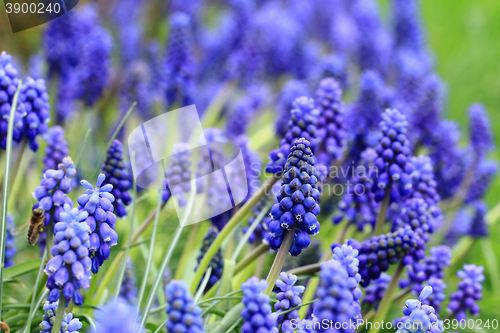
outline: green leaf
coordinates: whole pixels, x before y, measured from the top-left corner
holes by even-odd
[[[9,195],[9,186],[11,166],[12,149],[15,113],[17,107],[19,94],[22,84],[22,80],[19,80],[17,90],[14,96],[10,112],[8,126],[6,147],[5,168],[3,183],[1,206],[0,242],[1,246],[0,247],[0,300],[3,299],[3,279],[8,277],[4,276],[6,269],[4,268],[5,246],[4,246],[6,237],[7,225],[7,210]],[[1,310],[2,305],[0,302],[0,319],[1,321],[2,308]]]
[[[18,277],[32,272],[37,270],[39,267],[41,263],[41,259],[36,259],[29,261],[18,264],[15,265],[7,268],[4,273],[4,279],[14,279]]]

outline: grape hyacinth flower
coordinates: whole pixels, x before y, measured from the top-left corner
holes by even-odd
[[[433,292],[426,300],[422,300],[422,304],[428,305],[434,308],[437,314],[441,311],[442,304],[446,298],[446,296],[444,292],[447,286],[442,279],[432,276],[426,283],[433,288]]]
[[[353,296],[349,284],[348,274],[345,268],[340,262],[333,260],[322,264],[319,276],[319,284],[316,293],[318,300],[314,305],[314,312],[313,324],[325,321],[342,324],[346,323],[355,322],[359,315],[359,307],[353,307]],[[316,325],[316,332],[330,332],[328,328]],[[350,325],[346,325],[349,328],[341,330],[344,332],[353,332]]]
[[[8,124],[13,99],[18,87],[19,82],[18,75],[18,71],[12,64],[12,57],[3,51],[0,55],[0,146],[4,149],[6,148]],[[23,96],[20,95],[18,101],[18,105],[15,112],[13,138],[13,142],[20,142],[23,135],[23,118],[26,113],[22,102]]]
[[[209,267],[213,268],[212,269],[208,283],[206,287],[207,290],[211,288],[215,283],[219,281],[222,276],[223,270],[223,258],[222,253],[220,247],[210,262]],[[208,249],[214,241],[218,234],[216,227],[212,227],[208,229],[207,233],[204,238],[200,253],[197,258],[197,263],[199,264],[205,255]],[[195,271],[198,269],[198,265],[195,269]]]
[[[14,265],[14,257],[17,252],[16,241],[17,237],[13,233],[15,226],[13,218],[10,214],[7,214],[7,226],[5,240],[5,247],[4,264],[5,268],[9,267]]]
[[[270,301],[270,297],[262,292],[267,288],[267,282],[264,280],[260,280],[256,277],[252,277],[243,283],[241,287],[243,294],[243,298],[242,302],[245,307],[240,316],[243,318],[243,325],[241,328],[241,333],[252,333],[256,332],[263,333],[278,333],[277,322],[277,314],[272,312]]]
[[[484,267],[471,264],[469,265],[464,265],[462,270],[457,271],[457,276],[463,280],[458,283],[458,290],[450,296],[450,302],[447,309],[455,316],[458,321],[466,320],[466,314],[467,310],[471,315],[478,315],[480,311],[480,307],[475,302],[482,299],[482,283],[484,280],[484,274],[483,276]]]
[[[293,108],[292,103],[298,98],[302,96],[309,96],[307,85],[303,82],[299,80],[291,80],[286,83],[281,91],[279,99],[277,103],[277,107],[278,119],[276,123],[276,131],[279,136],[282,137],[286,136],[289,121],[291,116],[290,111]]]
[[[71,207],[73,206],[73,201],[66,195],[71,192],[71,180],[76,176],[76,170],[73,162],[69,156],[63,158],[63,162],[58,165],[58,169],[49,169],[44,172],[40,185],[34,191],[32,195],[37,201],[33,208],[42,208],[45,212],[45,227],[47,227],[51,222],[60,220],[59,215],[63,210],[63,206],[67,204]]]
[[[479,104],[472,104],[469,109],[470,133],[470,139],[471,145],[476,156],[480,158],[482,157],[490,150],[494,147],[492,130],[490,125],[491,121],[488,115],[485,110],[483,105]]]
[[[72,11],[60,19],[50,21],[43,37],[44,50],[47,58],[47,62],[49,66],[49,77],[56,75],[60,77],[68,77],[71,70],[78,64],[81,53],[81,44],[85,37],[84,25],[83,25],[78,11]]]
[[[47,123],[50,121],[50,113],[49,96],[46,89],[45,79],[34,79],[28,76],[23,83],[21,89],[21,95],[22,97],[20,103],[23,103],[23,107],[26,115],[23,119],[25,134],[29,142],[29,145],[32,150],[36,152],[38,148],[37,136],[46,133],[48,129]]]
[[[414,156],[409,159],[413,169],[410,175],[412,179],[412,191],[410,195],[413,198],[422,198],[427,204],[433,218],[437,218],[441,216],[441,210],[437,205],[440,200],[440,197],[437,191],[437,183],[434,178],[434,175],[431,158],[423,155],[417,156],[419,157]]]
[[[407,300],[403,309],[404,317],[395,322],[403,323],[402,328],[398,329],[397,333],[410,333],[414,332],[431,333],[439,333],[444,332],[443,324],[439,320],[438,315],[433,307],[428,305],[422,304],[433,292],[433,288],[430,286],[426,286],[421,292],[418,300],[412,299]]]
[[[302,301],[300,295],[305,291],[305,287],[300,285],[296,286],[297,280],[297,276],[292,274],[288,275],[284,272],[280,272],[280,278],[276,282],[276,286],[280,291],[276,295],[278,302],[273,306],[278,316],[278,324],[281,324],[281,331],[285,333],[293,333],[294,331],[291,320],[298,320],[298,310],[294,310],[281,316],[280,313],[292,308],[300,306]]]
[[[86,189],[84,193],[78,197],[77,201],[79,205],[79,209],[88,213],[85,221],[88,225],[90,229],[90,242],[89,249],[92,262],[92,273],[97,274],[101,265],[109,258],[111,247],[117,244],[118,236],[115,230],[116,216],[113,212],[113,202],[115,199],[112,193],[113,185],[109,184],[103,185],[106,177],[102,172],[97,179],[96,188],[86,180],[80,180],[80,185]]]
[[[352,16],[357,26],[358,34],[363,37],[358,39],[357,55],[359,66],[362,70],[377,70],[380,74],[385,74],[391,53],[392,41],[389,35],[383,28],[380,16],[377,9],[377,2],[372,0],[370,1],[353,1],[351,8]]]
[[[95,314],[96,323],[91,332],[94,333],[100,333],[104,332],[109,333],[144,333],[144,330],[137,321],[137,317],[138,309],[134,306],[127,303],[119,297],[116,301],[112,301],[99,309]]]
[[[420,22],[419,7],[419,0],[395,0],[393,9],[394,23],[394,43],[396,48],[400,48],[409,49],[415,51],[421,51],[425,42]]]
[[[369,286],[365,288],[365,296],[363,300],[362,304],[367,304],[371,306],[375,306],[375,309],[377,309],[379,304],[383,297],[387,289],[388,285],[391,280],[391,276],[385,273],[382,273],[379,278],[371,282]]]
[[[472,204],[475,210],[468,233],[470,237],[477,238],[488,237],[488,226],[486,222],[486,215],[488,212],[488,206],[484,201],[480,200]]]
[[[382,115],[382,120],[379,125],[382,135],[376,148],[378,157],[375,161],[375,165],[378,170],[378,176],[375,180],[374,185],[376,188],[375,200],[382,201],[386,195],[390,194],[393,200],[399,201],[398,198],[409,194],[412,188],[412,181],[410,175],[412,171],[412,167],[409,158],[411,150],[409,141],[406,136],[408,123],[405,116],[395,109],[387,109]]]
[[[342,100],[342,91],[339,84],[333,78],[326,78],[321,81],[316,92],[316,104],[319,110],[319,115],[317,128],[318,136],[320,143],[318,158],[324,165],[328,166],[342,158],[347,141],[347,131],[344,116]]]
[[[150,119],[153,103],[152,89],[159,89],[160,84],[153,84],[152,70],[143,59],[136,59],[129,63],[124,70],[124,78],[120,93],[121,97],[121,108],[124,113],[129,109],[133,102],[137,102],[136,107],[137,110],[143,119]]]
[[[426,256],[422,262],[414,262],[413,265],[408,267],[408,279],[402,279],[400,282],[400,288],[405,288],[412,285],[412,289],[415,294],[418,294],[422,289],[425,281],[430,281],[431,278],[442,279],[444,276],[444,270],[451,264],[451,249],[445,245],[439,245],[441,246],[434,247],[430,249],[430,256]]]
[[[260,80],[264,76],[265,60],[265,50],[264,41],[266,40],[263,29],[262,23],[252,20],[245,31],[243,32],[239,46],[233,51],[228,60],[226,77],[230,80],[236,80],[244,85],[249,85]]]
[[[103,91],[108,84],[111,65],[112,39],[109,33],[102,27],[96,11],[93,6],[87,6],[82,10],[89,12],[84,14],[87,25],[91,21],[91,27],[88,31],[84,43],[82,43],[82,48],[79,62],[75,70],[79,88],[76,93],[76,97],[82,100],[86,106],[93,106],[102,95]]]
[[[50,276],[47,281],[47,287],[50,291],[48,298],[48,302],[55,302],[59,299],[61,291],[66,301],[73,300],[74,305],[81,306],[84,301],[79,289],[88,289],[90,286],[90,280],[91,276],[90,269],[92,264],[89,255],[89,245],[90,247],[89,235],[91,231],[89,226],[84,220],[88,217],[88,213],[84,210],[79,212],[77,208],[71,208],[68,204],[64,204],[64,211],[59,214],[59,221],[54,226],[54,244],[51,250],[53,258],[45,265],[45,273]]]
[[[238,101],[234,107],[234,109],[228,116],[226,127],[226,132],[229,138],[236,138],[245,134],[255,112],[266,102],[269,92],[266,86],[262,86],[254,85],[256,86],[251,86],[247,89],[248,91],[246,96]]]
[[[410,226],[413,231],[417,232],[422,239],[427,242],[429,238],[429,234],[433,233],[434,227],[431,222],[431,218],[428,213],[429,207],[427,203],[421,198],[412,198],[406,200],[401,211],[401,215],[395,219],[395,224],[393,229],[397,229],[399,227]]]
[[[183,106],[191,104],[194,96],[194,83],[193,79],[194,73],[194,65],[192,53],[192,45],[191,26],[190,18],[184,13],[179,12],[172,14],[170,20],[170,33],[168,38],[167,55],[164,70],[165,71],[166,97],[168,105],[178,102]]]
[[[443,100],[444,90],[442,82],[438,75],[434,74],[430,74],[425,77],[423,84],[423,95],[421,101],[419,101],[418,105],[410,120],[412,131],[412,138],[415,142],[415,143],[428,144],[432,133],[435,131],[439,123],[439,119],[441,115],[444,102]]]
[[[357,161],[362,153],[369,147],[375,146],[377,137],[376,134],[377,126],[381,120],[381,115],[383,111],[383,103],[382,96],[384,89],[383,80],[377,72],[373,71],[366,71],[361,75],[360,91],[359,95],[355,103],[349,108],[347,120],[349,127],[354,133],[352,152],[350,154],[352,159]]]
[[[323,57],[318,66],[317,64],[316,70],[313,70],[311,81],[313,86],[318,86],[320,81],[325,78],[331,78],[337,81],[340,85],[341,89],[347,89],[349,84],[346,63],[344,58],[336,54],[330,54]],[[300,97],[306,94],[300,94]]]
[[[290,149],[281,186],[280,193],[276,195],[277,203],[271,208],[271,216],[272,220],[269,225],[269,230],[271,235],[270,242],[271,248],[276,250],[280,247],[286,232],[295,232],[294,240],[289,252],[295,257],[310,244],[310,235],[315,235],[319,233],[320,225],[316,218],[320,211],[320,207],[318,203],[320,193],[318,189],[318,180],[315,175],[314,160],[309,141],[303,138],[296,141]]]
[[[479,164],[475,173],[473,183],[472,181],[473,186],[470,186],[468,191],[464,200],[465,203],[471,203],[483,197],[486,193],[491,185],[493,180],[497,174],[498,169],[498,165],[496,161],[483,159]]]
[[[113,202],[114,211],[117,216],[121,218],[125,217],[127,213],[125,206],[129,205],[132,199],[128,192],[131,188],[131,184],[129,176],[129,165],[123,160],[123,150],[122,143],[118,140],[114,140],[110,148],[107,153],[105,161],[102,168],[102,171],[105,176],[105,179],[102,185],[103,186],[110,184],[114,187],[111,193],[115,199]]]
[[[435,179],[437,183],[437,190],[442,199],[447,199],[454,196],[458,189],[465,173],[466,169],[465,154],[464,150],[459,147],[460,139],[460,133],[457,123],[449,121],[441,121],[433,134],[430,145],[431,152],[430,156],[434,166]]]
[[[348,274],[348,282],[347,284],[351,291],[353,295],[353,299],[355,302],[353,306],[359,308],[359,301],[362,296],[362,292],[358,285],[361,279],[361,275],[359,273],[359,260],[357,259],[359,252],[358,250],[349,245],[345,244],[341,245],[335,244],[332,247],[333,256],[333,260],[341,263],[346,270]]]
[[[396,55],[397,60],[396,63],[398,71],[397,90],[397,100],[395,103],[400,111],[410,118],[416,111],[420,102],[424,97],[425,90],[424,85],[429,69],[429,61],[425,55],[405,50],[401,50]]]
[[[317,139],[317,127],[319,112],[319,110],[315,107],[313,99],[305,97],[298,97],[292,104],[291,117],[288,126],[288,131],[280,143],[280,147],[272,151],[269,156],[270,161],[266,167],[266,172],[271,173],[281,173],[284,166],[291,147],[297,139],[303,138],[309,141],[310,148],[313,154],[315,152],[318,144]]]
[[[122,282],[119,295],[122,298],[130,304],[135,304],[138,290],[136,285],[135,268],[132,260],[128,259],[126,265]]]
[[[46,301],[43,306],[44,316],[43,314],[42,321],[39,326],[40,328],[40,333],[51,333],[53,324],[55,320],[56,315],[59,304],[59,301],[53,302]],[[82,329],[83,325],[78,318],[73,318],[72,312],[65,314],[62,320],[61,328],[60,333],[78,333],[78,330]]]
[[[414,261],[418,261],[424,258],[425,254],[425,242],[418,234],[412,230],[410,226],[398,228],[397,231],[383,235],[373,237],[360,244],[359,242],[354,239],[349,240],[348,244],[359,251],[358,259],[359,261],[359,272],[361,276],[360,286],[364,287],[368,286],[371,280],[378,279],[382,272],[386,272],[390,266],[397,263],[402,260],[405,265],[411,265]]]
[[[339,214],[334,215],[332,222],[338,225],[344,218],[350,224],[354,224],[359,231],[363,231],[366,225],[374,226],[376,221],[379,204],[375,200],[375,196],[372,190],[373,181],[371,175],[374,168],[373,163],[378,154],[371,148],[367,148],[361,155],[358,170],[363,172],[355,172],[354,177],[348,180],[352,187],[345,192],[338,205]]]
[[[201,310],[199,306],[195,304],[189,292],[188,286],[182,281],[173,280],[166,286],[165,291],[166,301],[168,305],[166,311],[169,319],[166,325],[168,332],[185,332],[202,333],[204,332],[203,325],[203,319],[201,315]]]
[[[59,164],[62,163],[64,157],[69,156],[69,151],[68,144],[64,137],[64,129],[58,125],[53,127],[49,128],[48,132],[44,135],[44,138],[47,143],[45,150],[45,154],[43,158],[44,167],[43,172],[47,171],[49,169],[56,169]]]

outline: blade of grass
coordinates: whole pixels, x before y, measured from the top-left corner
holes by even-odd
[[[206,272],[204,278],[201,283],[195,296],[194,301],[196,304],[198,301],[201,297],[207,285],[210,278],[210,276],[212,272],[212,267],[209,267]]]
[[[180,224],[176,231],[172,240],[165,254],[164,258],[157,276],[151,289],[144,309],[144,313],[141,319],[141,327],[144,327],[155,298],[164,273],[167,267],[176,246],[178,242],[191,213],[193,207],[194,201],[196,194],[196,179],[191,179],[191,191],[189,201],[188,201],[185,214],[180,222]]]
[[[29,313],[31,313],[34,311],[35,301],[36,303],[37,288],[40,280],[43,273],[48,251],[48,247],[45,247],[44,253],[42,259],[34,286],[33,292]],[[26,333],[30,333],[32,320],[31,316],[28,316],[28,318],[24,331]]]
[[[14,96],[10,112],[7,135],[6,152],[6,156],[4,178],[2,197],[2,210],[0,234],[1,235],[0,250],[0,322],[2,318],[2,306],[1,302],[3,294],[3,279],[5,248],[7,217],[7,210],[10,175],[12,151],[13,136],[15,112],[17,108],[19,94],[22,83],[20,79],[17,90]]]
[[[162,323],[155,331],[154,333],[159,333],[163,327],[167,324],[168,320],[168,319]]]
[[[94,179],[98,176],[97,175],[105,160],[107,153],[109,150],[113,142],[116,138],[123,126],[135,107],[137,103],[138,102],[134,102],[129,109],[122,119],[112,136],[109,141],[107,145],[105,150],[101,156],[96,168],[93,173],[91,178],[89,179]]]
[[[260,212],[251,225],[240,241],[236,249],[233,254],[232,259],[232,260],[236,262],[238,257],[241,252],[243,248],[247,243],[251,235],[266,215],[267,211],[268,212],[272,205],[272,203],[270,203]]]
[[[231,218],[212,243],[199,265],[192,282],[190,288],[191,293],[195,293],[196,289],[201,281],[204,272],[224,240],[230,235],[233,229],[237,227],[245,215],[260,199],[262,197],[267,194],[274,184],[279,179],[279,175],[274,174],[267,179],[261,187],[254,194]]]
[[[159,218],[162,202],[162,194],[160,189],[157,193],[157,205],[156,209],[155,220],[153,226],[149,251],[147,262],[144,275],[137,300],[138,308],[140,308],[144,296],[153,258],[154,249],[157,229]]]
[[[118,282],[116,287],[114,300],[116,300],[119,296],[120,291],[123,279],[125,273],[127,257],[128,257],[130,249],[132,237],[134,226],[136,210],[137,186],[136,187],[135,177],[132,177],[132,209],[130,221],[130,228],[126,247],[122,266],[119,275]],[[132,152],[131,160],[133,164],[134,158],[134,152]]]
[[[75,165],[76,170],[78,166],[81,158],[85,149],[92,130],[92,128],[89,128],[86,133],[83,140],[82,144],[77,155],[76,159],[74,163]]]

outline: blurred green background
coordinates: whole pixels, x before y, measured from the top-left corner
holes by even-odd
[[[467,125],[467,107],[474,102],[480,102],[485,104],[490,115],[497,145],[500,147],[500,1],[496,0],[464,1],[444,0],[423,0],[423,16],[425,21],[430,48],[435,55],[437,63],[437,71],[447,84],[448,92],[448,118],[458,120],[465,129]],[[498,177],[490,190],[487,200],[491,207],[499,201],[500,185],[500,177]],[[495,156],[498,161],[499,154],[495,151]]]

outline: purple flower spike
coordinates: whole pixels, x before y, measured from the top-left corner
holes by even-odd
[[[88,181],[83,180],[79,183],[87,190],[78,199],[80,212],[79,216],[85,219],[86,223],[92,231],[90,238],[91,240],[89,248],[90,252],[90,257],[92,261],[92,273],[97,274],[100,266],[109,258],[110,248],[117,244],[118,237],[115,231],[115,227],[116,217],[113,212],[114,208],[111,203],[115,201],[115,197],[110,193],[113,189],[113,185],[107,184],[101,187],[104,183],[106,179],[105,175],[101,173],[98,177],[95,189]]]
[[[83,303],[78,289],[88,289],[91,276],[90,272],[91,262],[88,254],[90,227],[81,219],[86,217],[78,214],[78,209],[72,208],[66,204],[63,211],[60,215],[61,221],[54,226],[55,233],[54,240],[54,245],[51,251],[53,258],[46,264],[45,273],[49,275],[47,282],[47,286],[50,290],[49,301],[56,301],[62,289],[64,297],[69,301],[71,298],[75,304],[79,306]]]
[[[58,301],[52,302],[46,301],[43,307],[44,314],[42,318],[42,321],[39,326],[40,328],[40,333],[51,333],[53,325],[57,311],[59,303]],[[73,313],[65,313],[62,321],[61,328],[61,332],[68,333],[78,333],[78,330],[82,329],[83,325],[78,318],[73,318]]]
[[[462,270],[457,271],[457,276],[463,280],[458,283],[458,290],[450,296],[450,302],[447,309],[452,312],[456,319],[460,321],[466,320],[466,312],[468,312],[472,315],[479,315],[480,309],[476,302],[482,298],[482,283],[485,279],[483,274],[484,268],[481,266],[472,265],[464,265]]]
[[[278,316],[278,324],[281,324],[281,331],[285,333],[293,333],[294,329],[292,324],[292,320],[297,320],[298,316],[298,310],[295,310],[283,315],[279,314],[291,308],[297,307],[301,305],[301,299],[300,295],[304,292],[305,288],[304,286],[296,286],[297,276],[292,274],[288,275],[282,271],[279,278],[276,282],[276,286],[280,291],[276,295],[278,302],[273,306]]]
[[[245,309],[241,312],[241,316],[243,319],[243,325],[241,329],[241,333],[252,333],[256,332],[267,333],[278,333],[277,322],[277,317],[276,313],[272,313],[269,296],[262,293],[267,288],[267,284],[265,280],[260,280],[256,277],[252,277],[242,284],[241,288],[243,292],[243,298],[242,302],[245,306]]]
[[[319,233],[320,225],[316,217],[320,211],[319,201],[320,193],[318,189],[318,180],[316,176],[315,163],[309,143],[306,139],[301,138],[291,147],[284,170],[283,180],[281,186],[280,193],[276,196],[277,202],[271,209],[271,221],[269,225],[269,231],[271,236],[269,243],[273,249],[278,249],[281,245],[285,231],[293,230],[295,234],[295,238],[289,252],[296,257],[303,249],[307,248],[310,242],[310,236],[315,235]]]

